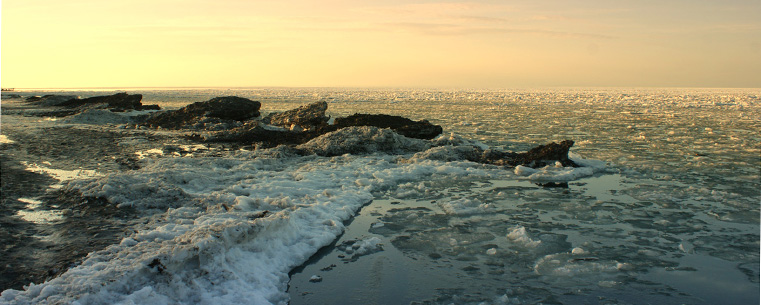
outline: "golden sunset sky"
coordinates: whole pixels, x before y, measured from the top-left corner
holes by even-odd
[[[26,88],[219,86],[224,87],[273,86],[414,87],[509,88],[547,86],[706,87],[761,87],[761,0],[530,1],[337,1],[149,0],[3,0],[2,4],[1,53],[2,87]]]

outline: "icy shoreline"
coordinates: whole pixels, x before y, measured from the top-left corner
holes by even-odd
[[[89,254],[81,264],[46,283],[29,285],[24,291],[7,290],[2,293],[2,303],[74,303],[172,303],[180,301],[198,303],[287,303],[288,272],[300,265],[319,249],[334,241],[343,231],[343,223],[352,217],[360,207],[372,201],[374,192],[392,189],[401,183],[431,176],[483,176],[512,174],[498,168],[469,162],[451,162],[427,160],[431,154],[411,155],[425,146],[418,142],[414,150],[404,149],[413,143],[401,136],[382,145],[392,145],[383,149],[372,146],[359,150],[346,146],[347,151],[362,151],[366,155],[345,155],[341,153],[334,157],[298,156],[283,148],[263,149],[252,151],[217,151],[188,157],[162,156],[166,148],[158,151],[158,156],[140,161],[142,165],[131,170],[114,172],[91,179],[75,179],[64,182],[63,190],[80,192],[85,198],[101,198],[107,204],[134,210],[147,223],[115,244]],[[316,139],[304,145],[309,149],[331,149],[338,144]],[[374,151],[407,152],[407,157],[374,153]],[[369,145],[375,140],[355,142],[347,145]],[[452,138],[446,141],[462,143],[469,147],[469,142]],[[453,150],[449,159],[456,160],[462,157]],[[103,123],[109,120],[89,119],[89,123]],[[586,170],[569,168],[588,176]],[[111,113],[102,112],[104,116],[113,117]],[[379,132],[366,128],[370,133]]]
[[[750,92],[694,93],[611,92],[485,92],[466,102],[459,93],[442,102],[379,103],[396,114],[415,113],[415,119],[427,118],[502,150],[571,138],[576,141],[575,152],[616,163],[570,158],[584,167],[574,168],[553,164],[536,168],[521,166],[509,169],[466,161],[475,149],[462,149],[459,137],[450,138],[461,146],[402,150],[397,137],[382,137],[389,152],[363,155],[306,156],[298,149],[259,149],[216,142],[196,143],[183,136],[189,133],[97,124],[100,114],[93,111],[84,125],[68,120],[13,116],[22,113],[3,101],[3,133],[9,141],[3,145],[3,200],[28,213],[46,212],[55,200],[13,194],[40,194],[47,185],[61,184],[41,171],[66,170],[80,176],[62,186],[112,198],[89,204],[117,211],[133,211],[122,225],[135,230],[113,234],[112,250],[93,253],[77,275],[67,277],[94,286],[77,288],[45,284],[36,285],[36,293],[53,293],[50,299],[85,300],[185,300],[193,303],[208,297],[250,287],[239,283],[265,277],[269,286],[261,285],[268,302],[286,302],[287,271],[302,258],[249,275],[251,249],[277,249],[256,241],[263,235],[282,247],[290,237],[309,238],[299,234],[277,235],[285,228],[317,228],[307,230],[337,244],[318,250],[325,256],[290,279],[292,304],[330,302],[332,287],[355,287],[360,295],[346,294],[338,303],[355,303],[381,295],[392,282],[422,293],[405,295],[406,302],[507,304],[548,302],[577,303],[593,302],[716,303],[717,296],[736,303],[753,303],[758,294],[758,132],[758,98]],[[347,116],[376,96],[330,103]],[[6,173],[23,177],[38,169],[40,182],[7,186]],[[98,269],[105,274],[127,274],[120,281],[96,283]],[[340,236],[329,222],[353,214]],[[44,217],[34,226],[55,228],[58,220]],[[97,242],[107,231],[81,233]],[[25,291],[9,291],[6,297],[30,298]],[[89,220],[114,218],[88,210]],[[43,249],[52,239],[43,233],[37,247]],[[376,302],[398,303],[401,298],[377,298]],[[317,251],[320,241],[298,249],[308,248]],[[103,175],[83,177],[95,168]],[[115,158],[97,159],[105,151]],[[316,187],[298,189],[302,181]],[[6,172],[6,163],[18,169]],[[397,90],[381,97],[398,96]],[[437,98],[435,91],[424,98]]]

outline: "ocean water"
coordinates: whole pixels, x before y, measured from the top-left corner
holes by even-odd
[[[142,169],[63,178],[62,187],[105,198],[117,206],[138,208],[145,221],[119,243],[90,254],[83,263],[51,281],[30,285],[25,291],[5,290],[0,303],[104,303],[379,304],[730,304],[759,304],[759,219],[761,203],[761,89],[570,89],[492,90],[335,89],[317,88],[171,89],[129,89],[144,96],[143,102],[172,109],[218,96],[234,95],[262,101],[262,113],[287,110],[314,101],[328,101],[328,115],[344,116],[356,113],[382,113],[427,120],[444,127],[444,136],[464,145],[482,144],[505,150],[522,151],[541,144],[568,139],[576,141],[571,157],[585,167],[506,168],[461,161],[437,161],[426,158],[426,153],[398,155],[293,156],[280,149],[200,152],[183,156],[166,154],[160,149],[142,153]],[[21,92],[25,94],[61,93],[88,96],[108,94],[111,90],[65,91]],[[568,182],[568,187],[541,187],[546,182]],[[399,145],[415,144],[400,138]]]

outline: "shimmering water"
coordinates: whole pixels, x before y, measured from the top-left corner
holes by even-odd
[[[433,175],[371,190],[374,198],[347,225],[345,233],[292,273],[289,288],[291,304],[340,304],[467,303],[524,304],[543,303],[583,304],[594,303],[616,304],[671,303],[708,304],[758,304],[759,291],[759,210],[761,203],[761,89],[587,89],[509,90],[421,90],[256,88],[242,89],[133,90],[129,93],[144,93],[144,104],[157,103],[169,109],[217,96],[236,95],[262,101],[262,112],[287,110],[312,101],[329,101],[329,115],[344,116],[357,112],[401,115],[442,125],[446,131],[502,149],[518,151],[549,142],[571,139],[577,142],[572,151],[605,167],[593,175],[568,181],[568,188],[545,188],[510,169],[489,171],[488,175]],[[380,244],[361,252],[356,244]],[[104,92],[70,92],[90,97]]]

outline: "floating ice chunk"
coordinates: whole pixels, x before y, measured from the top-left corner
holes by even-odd
[[[382,240],[377,237],[371,237],[366,239],[358,240],[349,240],[345,241],[336,247],[338,250],[342,251],[348,255],[352,255],[345,260],[351,261],[356,261],[359,257],[371,254],[378,252],[383,251],[383,247]]]
[[[532,168],[521,165],[519,165],[515,167],[514,172],[516,175],[521,176],[529,176],[539,171],[538,170],[533,168]]]
[[[486,251],[487,256],[488,255],[495,255],[497,253],[497,249],[495,248],[491,248]]]
[[[483,203],[476,199],[470,200],[472,199],[462,198],[464,199],[459,199],[448,202],[439,202],[439,206],[448,214],[457,215],[464,215],[484,213],[494,209],[493,205],[487,203]]]
[[[547,166],[539,169],[535,169],[523,166],[517,166],[514,171],[516,175],[525,177],[530,180],[535,181],[570,181],[593,175],[595,172],[595,168],[589,167],[580,167],[576,168],[570,167]]]
[[[587,257],[579,258],[567,253],[558,253],[544,256],[537,261],[534,267],[535,273],[543,275],[560,276],[571,277],[580,276],[586,274],[594,274],[616,272],[627,269],[628,264],[624,264],[614,261],[599,260],[593,257]]]
[[[355,250],[355,255],[364,255],[376,252],[383,250],[382,249],[381,239],[377,237],[372,237],[367,239],[359,241],[352,246]]]
[[[534,248],[541,244],[541,240],[534,240],[530,238],[524,226],[517,226],[510,231],[506,236],[508,240],[518,243],[526,247]]]
[[[579,247],[575,247],[577,248],[573,248],[571,252],[574,255],[581,255],[588,254],[588,252],[583,249]]]
[[[685,253],[695,253],[694,247],[693,244],[687,241],[683,241],[679,244],[678,249]]]
[[[589,159],[585,159],[579,154],[572,152],[568,153],[569,158],[577,164],[583,167],[593,168],[598,171],[605,169],[607,166],[607,161]]]
[[[318,275],[312,275],[309,280],[311,282],[320,282],[322,281],[322,277]]]

